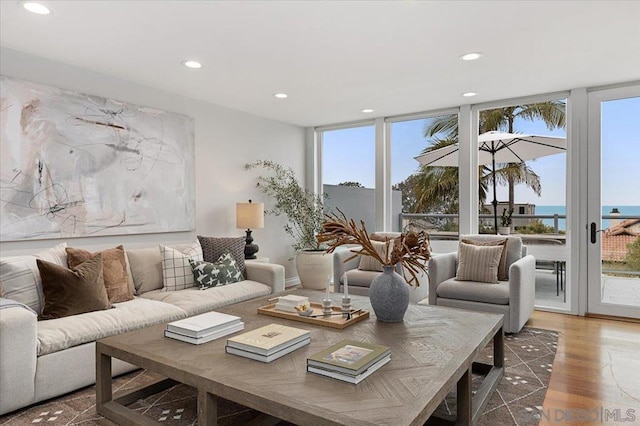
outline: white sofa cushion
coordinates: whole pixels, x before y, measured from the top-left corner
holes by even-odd
[[[262,296],[267,295],[271,293],[271,287],[255,281],[247,280],[218,287],[214,287],[204,290],[194,287],[178,291],[168,292],[157,290],[145,293],[139,297],[163,302],[180,307],[190,316],[213,310],[220,307]]]
[[[137,298],[133,300],[114,304],[114,308],[106,310],[87,313],[45,321],[38,322],[37,342],[37,352],[38,356],[44,355],[113,335],[160,323],[167,322],[186,317],[186,312],[178,307],[143,298]]]
[[[484,283],[473,281],[461,281],[451,278],[441,283],[437,288],[437,296],[441,298],[463,300],[499,305],[508,305],[510,299],[509,286],[509,282],[498,282],[497,284],[489,283]]]
[[[0,258],[0,296],[17,301],[26,305],[33,309],[37,314],[41,313],[44,300],[41,278],[39,272],[36,262],[37,258],[53,263],[57,265],[67,267],[66,243],[60,243],[52,248],[42,251],[33,256],[29,255]]]

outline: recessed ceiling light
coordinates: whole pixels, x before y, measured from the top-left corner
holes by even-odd
[[[475,92],[465,92],[467,93],[463,93],[462,96],[467,97],[472,97],[477,95],[477,93]]]
[[[22,2],[22,4],[23,8],[30,12],[37,14],[44,15],[50,14],[51,13],[50,9],[40,3],[28,1],[26,2]]]
[[[362,112],[365,113],[370,113],[374,112],[374,110],[369,108],[365,109],[363,109]]]
[[[275,93],[274,96],[275,97],[279,99],[284,99],[288,98],[288,94],[284,93]]]
[[[476,60],[483,56],[483,54],[479,52],[473,52],[462,55],[460,58],[465,61],[471,61]]]
[[[197,69],[202,68],[202,64],[199,62],[191,60],[188,60],[183,62],[183,65],[189,68],[193,69]]]

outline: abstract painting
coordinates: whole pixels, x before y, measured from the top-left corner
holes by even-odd
[[[84,237],[88,236],[186,231],[195,229],[194,119],[178,114],[12,78],[0,75],[0,241],[31,239]]]

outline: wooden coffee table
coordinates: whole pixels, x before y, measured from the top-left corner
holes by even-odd
[[[268,364],[224,353],[225,337],[202,345],[194,345],[163,337],[164,324],[101,339],[96,344],[97,396],[97,413],[120,424],[153,424],[152,420],[126,407],[130,403],[178,383],[183,383],[196,388],[198,397],[198,424],[203,425],[217,424],[217,397],[225,398],[279,419],[302,425],[422,425],[431,415],[452,388],[457,385],[457,418],[444,420],[458,424],[474,424],[480,417],[485,406],[503,374],[503,343],[502,316],[433,306],[411,305],[402,323],[385,323],[377,321],[373,312],[369,319],[340,330],[256,314],[257,308],[267,304],[268,296],[223,308],[219,311],[243,317],[246,331],[271,323],[280,323],[313,331],[311,344]],[[343,339],[355,339],[391,346],[391,361],[358,385],[354,385],[306,372],[306,358]],[[168,378],[124,394],[112,395],[111,366],[112,356],[157,373]],[[493,338],[494,344],[493,365],[476,364],[472,360]],[[487,374],[480,388],[472,396],[471,379],[472,369]],[[351,296],[354,308],[371,309],[367,297]],[[320,300],[324,293],[310,290],[296,290],[293,294],[306,295],[312,301]],[[339,303],[339,295],[334,295],[334,301]]]

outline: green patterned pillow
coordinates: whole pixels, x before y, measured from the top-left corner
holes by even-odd
[[[204,261],[196,261],[189,259],[194,276],[196,285],[203,291],[209,288],[237,282],[242,281],[244,278],[233,257],[228,251],[220,256],[216,262],[212,263]]]

